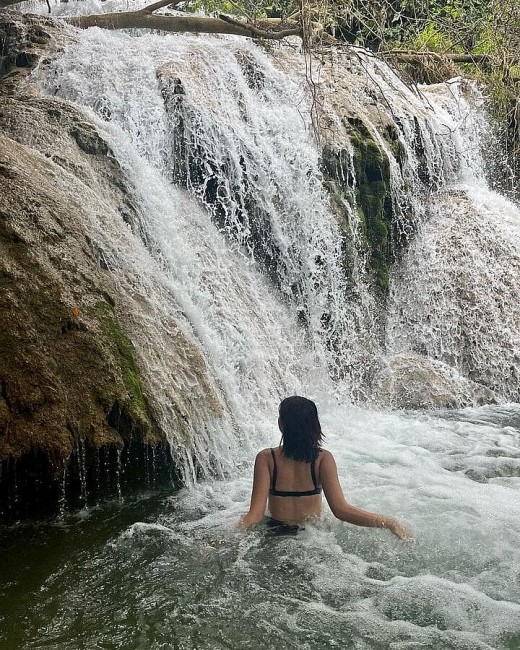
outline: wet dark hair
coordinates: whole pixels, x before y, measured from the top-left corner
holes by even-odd
[[[284,399],[281,403],[279,409],[279,421],[282,434],[282,439],[281,443],[284,456],[297,461],[311,462],[316,459],[319,453],[323,436],[316,406],[313,401],[299,396],[294,396]]]

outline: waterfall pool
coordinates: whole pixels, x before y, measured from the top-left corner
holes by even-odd
[[[218,481],[206,481],[176,493],[154,492],[69,515],[57,522],[13,525],[0,531],[0,646],[7,648],[232,648],[433,648],[474,649],[520,647],[520,499],[520,405],[505,405],[436,413],[389,413],[333,407],[322,409],[322,425],[327,434],[327,447],[335,453],[346,497],[356,505],[396,516],[410,526],[415,540],[404,544],[385,531],[359,528],[335,520],[325,505],[323,518],[294,537],[267,537],[262,528],[246,534],[235,529],[239,515],[247,508],[251,481],[250,472]],[[274,424],[271,444],[278,444]]]

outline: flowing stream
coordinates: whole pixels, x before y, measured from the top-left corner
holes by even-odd
[[[323,188],[318,151],[309,127],[311,108],[302,59],[291,51],[267,52],[243,39],[176,35],[111,33],[93,28],[85,32],[37,79],[46,92],[79,105],[109,144],[127,179],[141,219],[122,233],[92,222],[92,238],[123,292],[145,295],[154,310],[153,323],[132,334],[139,362],[188,487],[176,493],[160,492],[91,508],[50,523],[18,525],[0,532],[0,643],[9,648],[298,648],[459,649],[520,648],[520,409],[517,400],[519,298],[518,276],[520,213],[515,205],[486,187],[474,106],[458,85],[425,89],[423,99],[404,87],[391,72],[359,53],[364,67],[389,97],[408,157],[403,167],[390,155],[395,208],[402,225],[418,232],[393,278],[383,333],[361,259],[354,271],[356,290],[350,300],[344,272],[343,236]],[[278,444],[277,405],[281,397],[296,393],[315,398],[346,496],[354,505],[396,516],[410,527],[415,541],[403,544],[386,531],[357,528],[335,520],[330,512],[293,538],[267,538],[262,529],[244,535],[235,529],[239,515],[248,507],[252,461],[257,449]],[[367,364],[384,365],[386,356],[409,351],[423,354],[497,388],[499,405],[450,411],[398,413],[355,406],[350,398],[365,379]],[[191,440],[181,439],[169,423],[174,415],[166,387],[171,379],[162,320],[173,313],[188,339],[202,351],[224,411],[220,419],[205,420],[201,410]],[[460,286],[474,293],[474,310],[464,310]],[[208,478],[195,482],[194,456]],[[332,97],[324,105],[332,122],[337,119]],[[412,142],[421,133],[422,161]],[[356,236],[356,216],[353,210],[348,226]],[[390,149],[374,127],[374,138]]]

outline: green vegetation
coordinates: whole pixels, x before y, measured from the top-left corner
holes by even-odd
[[[101,300],[94,304],[95,313],[100,322],[116,357],[127,394],[126,400],[129,411],[141,424],[145,431],[151,427],[147,403],[143,393],[139,372],[133,353],[133,345],[121,327],[113,308],[108,302]]]
[[[387,292],[389,279],[388,268],[392,260],[391,255],[390,229],[392,218],[392,206],[390,188],[390,175],[388,158],[376,142],[364,124],[356,118],[346,118],[345,125],[354,150],[352,162],[355,178],[351,175],[348,151],[326,147],[323,152],[323,172],[331,193],[339,193],[350,205],[353,197],[357,206],[360,225],[361,243],[367,256],[368,266],[372,272],[374,285],[383,292]],[[335,210],[341,217],[341,202],[333,195]],[[342,219],[342,227],[346,230],[346,219]]]

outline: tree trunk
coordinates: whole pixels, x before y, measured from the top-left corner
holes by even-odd
[[[108,29],[126,29],[131,28],[150,29],[168,32],[208,33],[213,34],[230,34],[255,38],[280,39],[290,35],[301,35],[301,27],[296,21],[287,21],[283,23],[278,19],[263,20],[253,25],[224,16],[217,18],[196,15],[182,16],[173,16],[157,15],[144,10],[138,11],[69,17],[65,19],[68,23],[80,28],[97,27]]]

